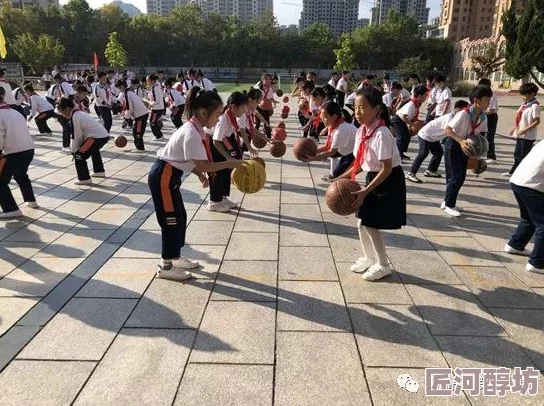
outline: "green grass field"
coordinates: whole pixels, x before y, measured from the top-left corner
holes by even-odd
[[[219,92],[230,93],[237,91],[241,91],[248,90],[255,85],[255,82],[251,83],[241,83],[239,86],[234,83],[216,83],[216,87]],[[286,84],[284,82],[281,86],[281,90],[288,95],[290,95],[294,89],[294,85],[291,83]]]

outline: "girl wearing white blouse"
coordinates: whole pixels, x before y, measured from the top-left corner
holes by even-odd
[[[185,241],[187,216],[180,190],[181,180],[184,173],[191,173],[196,174],[204,187],[208,187],[208,179],[205,173],[211,173],[227,169],[239,168],[243,165],[243,160],[225,160],[221,162],[212,162],[212,155],[210,138],[204,133],[204,127],[211,128],[215,126],[223,110],[223,104],[219,95],[212,91],[204,91],[195,85],[188,93],[185,112],[189,120],[173,133],[165,147],[157,152],[157,159],[149,172],[148,181],[156,213],[157,220],[161,228],[162,240],[162,253],[158,268],[157,277],[179,281],[188,279],[193,276],[188,270],[199,268],[199,263],[180,256]]]
[[[351,168],[339,177],[354,179],[359,172],[366,171],[366,186],[359,191],[353,193],[358,196],[353,206],[358,208],[359,228],[359,233],[363,254],[350,269],[355,272],[362,273],[363,279],[373,281],[383,278],[391,273],[384,243],[379,230],[384,229],[398,229],[406,224],[406,186],[398,149],[394,138],[388,128],[389,115],[387,107],[383,104],[381,91],[374,88],[366,88],[357,92],[355,104],[355,114],[360,124],[353,152],[355,156],[355,161]]]
[[[75,104],[72,98],[68,97],[60,100],[57,108],[60,114],[66,119],[71,121],[72,132],[70,149],[74,159],[78,180],[74,182],[77,185],[93,185],[87,164],[87,160],[90,156],[93,166],[93,177],[105,178],[105,172],[100,150],[109,141],[109,135],[106,128],[85,112],[75,109]]]

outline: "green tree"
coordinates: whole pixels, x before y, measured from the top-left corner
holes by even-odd
[[[105,52],[105,56],[108,63],[111,67],[117,68],[121,68],[126,66],[128,62],[128,57],[126,52],[122,45],[119,41],[117,32],[110,33],[108,42],[106,46]]]
[[[336,57],[336,62],[333,69],[340,71],[345,70],[352,70],[355,66],[354,57],[354,44],[351,35],[347,34],[343,34],[339,42],[339,48],[333,51]]]
[[[306,27],[302,32],[299,39],[304,45],[306,50],[305,52],[308,64],[315,66],[319,69],[325,66],[330,67],[334,61],[335,55],[333,51],[337,44],[335,37],[328,24],[322,23],[315,23]]]
[[[544,84],[538,81],[534,71],[544,72],[544,0],[528,0],[521,9],[520,5],[515,1],[513,1],[511,7],[503,16],[503,30],[502,32],[506,39],[505,56],[505,71],[511,76],[517,79],[525,79],[529,77],[542,88],[544,88]]]
[[[489,78],[494,71],[498,71],[503,61],[503,55],[499,52],[497,52],[497,47],[495,43],[491,43],[491,44],[487,46],[482,55],[475,55],[471,57],[472,69],[476,74],[478,80],[484,78]]]
[[[65,50],[65,48],[60,41],[46,34],[42,34],[36,37],[30,33],[26,33],[17,36],[14,41],[11,42],[11,46],[14,52],[21,61],[26,66],[35,73],[41,73],[45,70],[50,69],[54,66],[62,62]]]
[[[429,59],[425,59],[420,56],[410,57],[402,59],[395,68],[395,71],[402,75],[409,75],[414,73],[423,74],[427,73],[431,68],[431,62]]]

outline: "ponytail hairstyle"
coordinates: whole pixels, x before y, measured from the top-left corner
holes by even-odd
[[[235,107],[239,107],[245,105],[247,105],[248,101],[248,97],[246,94],[237,91],[232,93],[230,97],[228,98],[227,103],[223,111],[224,112],[230,107],[228,106],[234,105]]]
[[[311,95],[312,97],[317,98],[319,97],[325,99],[327,96],[327,94],[324,88],[322,87],[316,87],[312,90]]]
[[[361,89],[356,92],[356,97],[362,97],[369,103],[371,107],[375,107],[379,106],[380,108],[377,118],[384,121],[386,126],[389,127],[391,126],[389,111],[387,107],[383,102],[383,92],[377,88],[371,87],[366,87]]]
[[[327,102],[322,108],[322,110],[326,111],[328,115],[332,116],[337,115],[338,119],[342,117],[343,118],[345,122],[350,123],[352,122],[352,118],[348,111],[344,109],[341,108],[340,105],[335,102]]]
[[[194,86],[188,91],[186,98],[185,113],[185,118],[189,119],[195,114],[198,109],[205,109],[209,116],[214,112],[217,108],[223,105],[222,99],[218,94],[213,91],[207,91],[202,89],[198,86]]]
[[[4,101],[5,94],[5,90],[1,85],[0,88],[0,103],[3,103]]]
[[[323,90],[325,91],[327,99],[332,100],[336,97],[336,91],[334,87],[328,84],[327,84],[323,86]]]
[[[121,80],[119,80],[115,83],[115,87],[118,88],[122,88],[126,90],[127,89],[127,85],[125,81],[120,79]]]
[[[263,96],[261,90],[255,88],[251,88],[250,90],[245,93],[249,101],[250,100],[254,100],[258,101],[262,99]]]
[[[58,105],[58,109],[60,110],[64,110],[68,108],[73,109],[75,106],[73,98],[73,95],[68,96],[70,97],[62,97],[59,102]]]

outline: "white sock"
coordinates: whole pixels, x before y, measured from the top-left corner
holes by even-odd
[[[361,225],[361,220],[358,220],[358,226],[359,236],[361,244],[364,257],[369,260],[373,263],[377,261],[374,253],[374,251],[370,237],[368,234],[365,226]]]
[[[388,266],[389,262],[387,257],[385,245],[379,230],[374,228],[369,227],[365,227],[367,233],[371,242],[377,261],[381,266]]]

